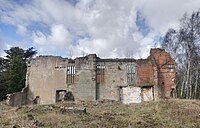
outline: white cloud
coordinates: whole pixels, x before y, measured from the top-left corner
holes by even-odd
[[[43,32],[38,31],[34,33],[33,32],[32,40],[33,38],[33,43],[42,47],[44,48],[39,49],[44,52],[47,51],[52,50],[56,51],[54,50],[67,50],[67,46],[69,46],[70,45],[72,40],[71,41],[71,36],[69,31],[61,24],[54,24],[51,26],[51,30],[49,35],[47,34],[41,33]]]
[[[51,53],[52,55],[56,51],[62,51],[66,53],[66,51],[73,51],[73,55],[82,55],[84,50],[87,53],[96,53],[102,57],[123,57],[127,55],[127,52],[131,52],[131,56],[138,57],[147,57],[149,50],[154,44],[154,38],[165,33],[169,27],[177,27],[180,19],[185,12],[191,12],[195,11],[199,8],[200,2],[199,0],[190,0],[186,1],[180,0],[150,0],[152,1],[144,0],[81,0],[73,6],[65,0],[61,0],[57,1],[53,0],[47,0],[43,1],[39,0],[33,0],[27,3],[28,4],[19,5],[15,2],[0,0],[0,7],[7,11],[0,11],[1,17],[0,21],[17,26],[17,33],[23,35],[28,31],[32,32],[32,41],[37,47],[40,54]],[[138,30],[138,26],[136,25],[137,15],[137,11],[140,11],[150,29],[149,33],[145,36]],[[49,33],[40,29],[34,30],[28,30],[30,26],[37,22],[42,23],[49,27]]]
[[[155,31],[163,33],[170,27],[178,27],[179,21],[179,20],[183,15],[186,12],[190,13],[198,10],[199,9],[200,1],[198,0],[185,0],[187,1],[179,0],[149,0],[137,0],[137,7],[142,13],[145,17],[148,23]]]
[[[17,25],[17,29],[16,33],[20,35],[25,35],[27,33],[27,29],[26,26],[21,25]]]
[[[2,51],[6,49],[4,49],[5,47],[5,43],[1,38],[0,36],[0,56],[1,58],[4,54],[4,51]]]
[[[9,44],[8,46],[7,44],[0,36],[0,57],[4,57],[6,55],[4,51],[5,50],[9,48]]]

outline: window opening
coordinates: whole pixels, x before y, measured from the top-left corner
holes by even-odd
[[[73,84],[75,79],[75,66],[73,65],[68,65],[67,68],[67,76],[66,80],[67,78],[67,83],[69,84]]]
[[[136,76],[135,65],[133,64],[129,64],[126,66],[127,76],[127,83],[130,84],[136,83],[135,82],[136,77],[134,76]]]
[[[97,84],[101,84],[105,82],[105,63],[103,62],[101,62],[97,64],[97,68],[95,69],[97,69],[96,73],[97,77],[96,82]]]

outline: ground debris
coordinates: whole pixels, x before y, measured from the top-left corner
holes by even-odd
[[[114,101],[108,101],[104,101],[92,102],[87,102],[69,103],[65,102],[52,105],[42,105],[24,106],[19,108],[15,111],[8,110],[4,114],[0,116],[0,127],[5,128],[11,128],[15,126],[16,128],[20,127],[21,128],[40,128],[38,127],[46,128],[50,128],[57,127],[62,128],[66,127],[71,128],[79,127],[86,128],[98,128],[100,127],[105,128],[109,127],[110,128],[146,128],[146,127],[153,128],[178,128],[176,127],[198,128],[200,125],[200,101],[174,100],[163,101],[155,102],[149,102],[138,104],[125,105]]]
[[[68,113],[81,114],[86,114],[86,108],[74,107],[69,107],[61,106],[60,109],[60,113],[64,114]]]
[[[35,119],[33,118],[35,117],[31,114],[27,114],[28,121]]]

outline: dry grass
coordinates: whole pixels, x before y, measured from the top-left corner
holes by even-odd
[[[88,128],[102,127],[115,128],[120,128],[124,127],[133,128],[186,128],[200,128],[200,101],[190,100],[164,100],[166,101],[152,102],[148,102],[139,104],[125,105],[118,103],[114,102],[94,103],[78,103],[80,104],[67,103],[51,105],[47,105],[27,106],[19,108],[14,111],[9,111],[0,116],[0,127],[7,127],[9,128],[14,126],[18,127],[35,128],[39,127],[52,128]],[[67,113],[64,114],[60,112],[60,106],[72,106],[85,107],[87,110],[87,114],[83,114]]]

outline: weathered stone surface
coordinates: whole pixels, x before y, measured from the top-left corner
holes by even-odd
[[[18,107],[24,105],[26,105],[28,102],[27,97],[28,87],[25,87],[21,92],[17,92],[12,94],[8,94],[7,97],[6,104],[14,107]]]
[[[169,98],[171,95],[175,84],[174,84],[176,72],[175,67],[175,61],[171,58],[169,54],[162,49],[155,48],[157,49],[151,49],[150,56],[146,59],[142,59],[136,60],[131,58],[127,59],[102,59],[93,54],[88,55],[84,57],[80,57],[73,60],[73,59],[64,58],[56,56],[40,56],[33,59],[28,65],[26,87],[24,91],[15,94],[11,94],[8,98],[9,98],[10,105],[17,106],[34,103],[39,104],[51,104],[65,99],[69,100],[66,95],[70,93],[71,101],[90,101],[101,100],[105,99],[110,100],[120,101],[122,96],[121,90],[130,86],[141,88],[141,92],[140,96],[142,101],[157,100],[161,98]]]

